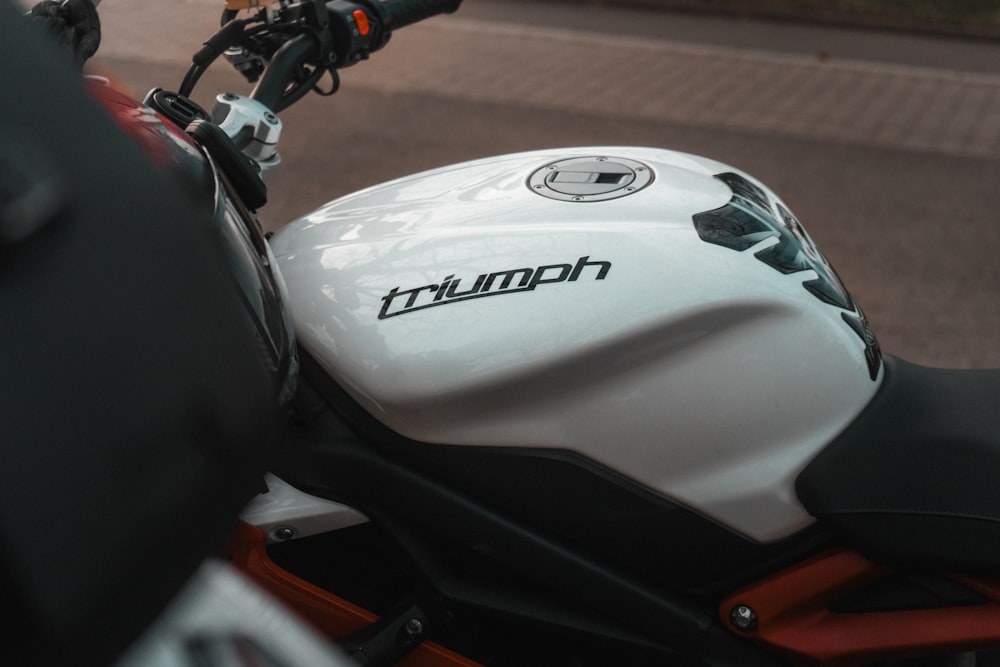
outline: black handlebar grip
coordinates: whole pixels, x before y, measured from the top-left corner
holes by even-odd
[[[363,4],[368,7],[378,16],[383,28],[387,31],[391,31],[443,13],[450,13],[456,11],[463,0],[363,0]]]

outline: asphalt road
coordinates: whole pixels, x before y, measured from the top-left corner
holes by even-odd
[[[597,145],[652,145],[702,154],[744,169],[767,183],[789,203],[866,311],[886,352],[931,366],[1000,367],[1000,223],[997,212],[1000,177],[1000,45],[799,26],[498,0],[467,0],[460,12],[398,32],[385,50],[344,73],[341,91],[333,98],[310,97],[283,114],[282,165],[262,219],[272,229],[338,195],[397,176],[466,159],[542,147]],[[203,0],[184,0],[159,7],[107,0],[101,6],[105,37],[101,62],[141,95],[153,85],[176,90],[189,56],[213,30],[221,7]],[[213,93],[249,88],[220,62],[203,79],[195,99],[208,104]]]

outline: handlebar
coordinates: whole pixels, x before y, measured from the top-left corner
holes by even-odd
[[[329,71],[334,81],[334,92],[338,82],[336,70],[360,62],[385,45],[392,31],[436,15],[455,11],[463,0],[303,0],[282,6],[275,16],[268,14],[266,21],[261,18],[263,11],[258,12],[257,18],[235,19],[236,10],[261,6],[260,0],[227,0],[223,20],[225,24],[193,58],[193,64],[181,85],[180,95],[189,96],[200,76],[219,55],[233,48],[262,64],[247,67],[244,73],[252,83],[262,71],[263,76],[250,96],[275,112],[281,111],[315,88],[324,74]]]
[[[404,27],[439,14],[455,12],[463,0],[362,0],[378,17],[385,29],[389,31]]]
[[[294,37],[279,48],[273,57],[263,76],[249,96],[260,102],[276,113],[298,99],[286,100],[288,83],[301,63],[309,59],[319,48],[313,35],[306,33]],[[303,88],[303,95],[309,89]]]

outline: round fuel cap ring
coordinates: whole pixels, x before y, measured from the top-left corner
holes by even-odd
[[[633,194],[649,185],[653,180],[653,170],[641,162],[624,158],[597,156],[568,158],[548,164],[533,172],[528,181],[528,186],[536,193],[549,198],[563,201],[582,202],[605,201]]]

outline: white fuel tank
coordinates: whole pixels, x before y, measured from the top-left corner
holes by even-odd
[[[877,390],[882,374],[878,347],[863,314],[788,208],[762,184],[734,168],[706,159],[656,148],[592,147],[514,154],[451,166],[397,180],[339,199],[290,224],[270,241],[286,281],[299,341],[364,408],[396,432],[422,442],[472,446],[559,448],[573,451],[756,540],[769,541],[795,532],[812,522],[795,497],[793,480],[806,463],[857,415]]]

